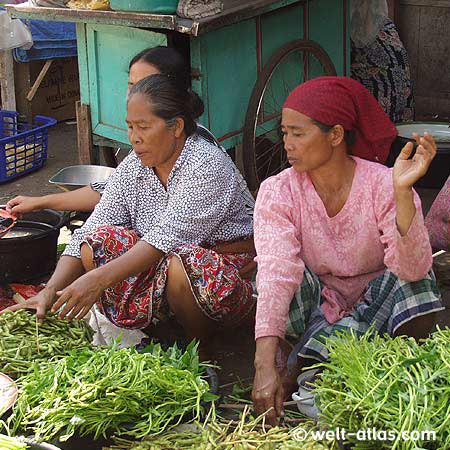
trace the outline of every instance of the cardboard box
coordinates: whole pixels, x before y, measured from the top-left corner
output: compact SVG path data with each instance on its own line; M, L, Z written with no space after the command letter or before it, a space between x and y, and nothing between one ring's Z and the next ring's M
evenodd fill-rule
M15 63L15 83L17 111L29 120L33 117L38 114L49 116L61 121L76 118L75 104L80 98L80 90L77 57L71 57L69 58L60 58L54 59L47 73L43 79L33 99L29 102L26 98L46 61L31 61L27 63Z

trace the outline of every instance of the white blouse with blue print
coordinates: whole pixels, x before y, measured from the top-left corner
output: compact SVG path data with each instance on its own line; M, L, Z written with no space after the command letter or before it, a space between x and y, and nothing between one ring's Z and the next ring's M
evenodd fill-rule
M185 244L212 245L218 242L225 242L248 238L253 234L253 221L246 209L248 193L243 192L236 168L230 157L220 148L195 134L187 138L185 145L168 178L166 189L162 184L151 167L144 167L133 151L128 155L108 180L105 190L100 202L82 228L75 231L71 241L62 254L80 258L80 246L86 235L102 225L124 226L137 232L141 239L165 253Z

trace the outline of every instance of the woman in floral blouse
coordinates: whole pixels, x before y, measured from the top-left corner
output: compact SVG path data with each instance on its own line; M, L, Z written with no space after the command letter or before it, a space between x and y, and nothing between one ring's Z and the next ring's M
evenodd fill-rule
M375 97L382 108L394 123L405 122L414 120L413 86L407 52L399 36L398 31L388 15L388 6L386 0L351 0L350 4L351 32L351 76L365 86Z
M120 327L150 329L172 316L180 323L188 339L197 338L204 342L218 326L236 326L250 314L254 305L251 282L243 278L241 269L251 266L253 258L252 219L245 209L245 199L232 161L222 150L197 134L195 119L203 112L203 104L198 96L173 79L163 75L153 75L138 82L130 90L127 107L128 136L134 150L111 176L100 202L83 227L75 232L45 289L26 303L25 307L37 309L38 318L43 318L46 310L59 311L59 318L82 319L96 302L109 320Z
M268 417L273 423L282 412L282 405L288 388L296 378L298 369L312 360L325 360L328 355L324 340L341 330L353 330L357 333L364 333L372 326L375 331L392 335L406 334L418 338L426 336L433 326L435 313L443 309L432 270L432 252L421 209L420 201L412 186L427 170L436 153L435 140L427 133L422 137L415 135L418 146L413 159L408 159L413 149L412 142L405 145L392 170L375 161L384 162L397 131L374 98L360 83L345 77L321 77L302 84L291 93L283 107L281 127L288 159L292 167L262 182L255 208L255 242L258 263L257 282L256 348L253 399L258 412L270 411ZM293 339L296 345L288 362L288 371L280 375L278 368L286 339Z

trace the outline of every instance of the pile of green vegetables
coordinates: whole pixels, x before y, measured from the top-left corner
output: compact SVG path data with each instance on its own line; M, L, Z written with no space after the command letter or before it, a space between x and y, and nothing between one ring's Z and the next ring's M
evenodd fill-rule
M158 436L149 436L138 443L119 439L117 445L105 450L333 450L337 449L337 442L319 442L314 440L309 432L317 427L313 421L306 421L297 428L275 427L269 427L265 425L264 415L255 418L250 415L250 407L246 406L238 422L219 420L213 417L202 424L198 424L196 429L187 430L171 431Z
M5 450L25 450L28 448L27 444L20 440L19 439L0 434L0 449Z
M49 313L42 324L38 324L36 315L26 310L21 310L14 312L8 312L0 315L0 371L14 378L18 377L31 371L31 362L46 362L53 357L65 355L72 349L87 347L92 341L92 329L83 321L76 321L58 320L56 316Z
M413 339L405 337L392 338L366 335L358 337L353 334L340 335L338 339L330 339L327 344L330 351L328 361L319 365L325 369L315 383L315 391L320 414L321 425L334 429L340 428L354 434L361 430L374 429L394 432L395 438L383 441L363 441L356 436L347 438L353 449L419 449L448 450L450 446L450 328L437 331L419 345ZM435 431L436 439L415 440L418 436L412 432ZM404 431L415 438L410 440L403 439L401 435Z
M19 398L7 423L11 433L28 432L35 435L37 440L51 440L57 437L63 442L75 434L80 436L93 435L94 439L114 434L125 434L134 438L141 438L149 434L159 433L168 428L177 425L183 420L199 420L204 410L204 402L213 401L216 397L209 393L209 384L202 378L206 366L199 363L197 347L193 342L184 352L175 347L165 353L158 344L148 347L145 353L139 353L134 349L119 349L116 345L104 348L89 348L73 350L70 354L43 366L33 365L31 372L18 380Z

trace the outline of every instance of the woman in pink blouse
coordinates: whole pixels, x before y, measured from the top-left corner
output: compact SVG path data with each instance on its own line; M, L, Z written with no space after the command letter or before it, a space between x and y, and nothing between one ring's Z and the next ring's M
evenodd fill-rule
M425 223L429 232L430 240L432 247L437 250L450 251L450 175L446 182L438 194L433 203L425 219Z
M359 82L343 77L322 77L302 84L291 93L283 107L281 127L288 159L292 167L265 181L259 190L254 217L258 269L257 278L258 299L256 321L256 347L253 398L256 409L260 412L270 410L267 417L273 424L282 413L282 404L299 368L309 360L322 360L328 358L324 340L340 330L352 329L361 334L373 326L376 331L393 335L405 334L419 338L427 335L434 324L434 314L443 308L432 271L432 253L419 198L413 189L414 183L425 174L436 152L435 140L427 133L421 137L416 134L417 148L412 159L413 143L405 145L392 170L383 166L396 133L395 128L371 94ZM289 370L279 371L278 363L290 337L298 342L288 361Z

